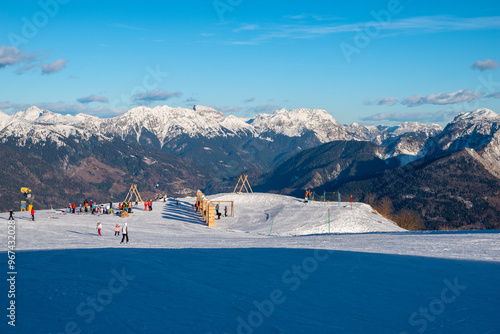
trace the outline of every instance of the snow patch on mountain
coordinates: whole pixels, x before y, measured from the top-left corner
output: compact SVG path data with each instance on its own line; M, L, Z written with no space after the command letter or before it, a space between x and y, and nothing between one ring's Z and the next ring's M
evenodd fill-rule
M482 108L468 113L458 115L453 121L446 126L446 127L436 139L440 149L448 151L457 151L467 147L468 148L477 149L484 146L489 143L493 136L500 128L500 115L486 108Z
M338 140L349 139L342 126L326 111L321 109L303 109L294 109L289 111L285 109L276 110L273 114L260 114L253 118L250 123L256 130L260 134L271 132L291 137L297 137L303 135L306 131L310 131L314 132L320 142L325 143L334 140Z
M235 134L243 133L247 133L256 134L255 128L252 125L248 124L246 120L232 115L229 115L220 121L220 125L231 132Z
M405 135L407 134L420 136L421 135L428 137L434 136L442 131L443 129L442 127L436 124L431 124L429 125L416 122L405 122L400 125L395 129L389 133L395 136Z
M9 115L1 111L0 112L0 131L10 122L12 117Z
M485 108L481 108L474 111L460 114L455 117L454 122L456 121L467 120L478 121L482 120L487 121L500 121L500 115L489 109Z
M33 106L24 111L19 111L13 115L14 118L23 119L21 120L33 121L40 117L43 114L43 110L42 110L35 106Z

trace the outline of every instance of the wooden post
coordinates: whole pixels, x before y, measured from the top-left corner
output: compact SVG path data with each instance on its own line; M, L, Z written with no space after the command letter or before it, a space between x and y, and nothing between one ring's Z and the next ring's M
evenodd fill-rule
M235 187L233 192L241 193L244 187L246 191L248 193L253 193L253 191L249 183L248 179L248 175L242 175L240 174L238 181ZM241 181L241 185L239 191L237 191L238 186L240 185L240 181Z
M137 184L131 184L129 191L127 194L125 199L124 202L132 202L132 198L135 194L136 201L144 202L143 201L137 188Z
M215 224L215 205L211 204L208 205L208 209L207 222L209 227L213 227Z

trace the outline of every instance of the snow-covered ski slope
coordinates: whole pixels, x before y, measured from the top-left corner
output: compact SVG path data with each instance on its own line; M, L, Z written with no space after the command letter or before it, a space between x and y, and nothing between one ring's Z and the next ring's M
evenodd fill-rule
M500 244L499 231L407 232L373 212L368 205L354 202L352 212L349 203L313 203L307 205L291 197L267 194L222 194L209 197L214 200L234 200L236 217L215 220L215 228L208 228L193 208L194 198L153 202L153 212L144 212L142 202L127 219L114 215L66 214L56 210L39 210L33 223L28 213L16 212L16 290L17 315L15 328L7 325L6 310L0 325L0 333L304 333L499 333L500 327L497 316L500 308ZM3 266L7 273L7 212L0 216ZM120 244L121 237L114 237L114 226L128 221L130 244ZM2 279L2 301L7 308L7 281ZM104 236L97 236L96 221L102 221ZM330 208L332 233L328 234L328 208ZM269 236L273 216L273 231Z
M328 209L330 209L330 233L392 232L399 231L406 231L378 214L367 204L353 202L352 211L350 203L334 203L310 202L306 204L301 200L293 197L260 193L250 194L244 193L240 194L225 194L210 196L209 199L213 201L234 201L237 208L238 213L234 219L221 219L216 226L237 231L267 234L271 232L270 227L273 223L272 235L304 235L328 233ZM221 203L220 210L224 214L224 207L228 205L228 214L231 207L226 203ZM275 221L272 221L274 215Z

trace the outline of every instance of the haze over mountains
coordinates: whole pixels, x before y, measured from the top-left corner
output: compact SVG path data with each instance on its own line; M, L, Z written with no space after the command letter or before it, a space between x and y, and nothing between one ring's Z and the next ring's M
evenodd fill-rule
M340 125L326 110L314 109L277 110L272 114L260 114L248 119L228 116L210 107L195 106L191 109L160 106L155 108L137 107L120 116L104 119L83 114L73 116L59 114L33 107L10 116L0 111L0 142L2 146L2 165L8 179L5 185L6 191L0 199L0 207L7 210L17 199L20 186L39 187L38 205L55 205L81 201L90 196L97 200L107 201L110 195L119 200L127 190L130 182L137 183L150 197L156 189L175 195L191 194L199 188L209 192L228 191L239 173L248 173L259 190L300 195L305 188L334 190L350 184L350 191L362 195L361 186L356 192L354 182L375 180L383 175L398 173L400 169L420 164L430 164L456 153L468 159L460 169L466 171L474 164L477 173L488 176L488 193L494 194L500 174L500 116L491 110L481 109L459 115L445 127L408 122L395 127L382 126ZM420 168L410 167L410 174L414 175ZM437 176L427 173L431 184ZM161 187L153 189L158 182Z

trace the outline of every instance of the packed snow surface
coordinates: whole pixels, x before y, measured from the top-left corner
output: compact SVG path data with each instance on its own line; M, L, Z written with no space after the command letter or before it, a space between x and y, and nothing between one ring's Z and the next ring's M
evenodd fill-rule
M395 232L404 230L380 215L367 204L359 203L354 203L352 211L349 203L331 203L313 202L306 204L301 200L293 197L268 194L225 194L208 197L212 201L233 201L238 210L236 217L222 219L216 224L217 228L235 231L262 234L269 234L272 222L274 235L303 235L329 233ZM230 203L221 202L220 210L223 214L227 206L230 213ZM330 232L328 222L328 213L330 209Z
M267 194L221 194L208 197L212 200L234 200L236 217L221 217L210 229L193 208L194 198L176 199L153 203L153 211L144 211L143 203L139 203L128 218L110 215L72 214L58 210L37 210L34 223L27 212L16 212L16 328L7 324L7 280L1 285L5 314L0 325L1 333L269 333L497 333L500 329L497 318L499 306L500 244L498 231L407 232L381 217L368 206L358 203L328 203L304 203L296 198ZM4 242L3 267L7 269L7 212L0 215L1 237ZM120 244L121 236L113 236L116 224L122 225L128 223L130 244ZM97 235L96 225L99 220L103 226L102 236ZM331 233L328 233L328 208L330 212ZM230 213L229 204L220 203L221 212L227 204Z

